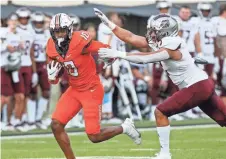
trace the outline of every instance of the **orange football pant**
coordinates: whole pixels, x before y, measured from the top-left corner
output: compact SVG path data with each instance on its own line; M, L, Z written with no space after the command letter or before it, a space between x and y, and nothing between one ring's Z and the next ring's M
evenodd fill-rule
M100 133L100 123L101 119L102 103L104 94L104 90L102 85L101 83L97 85L96 85L88 90L86 91L81 92L77 91L71 87L69 87L66 91L60 98L58 102L55 110L52 116L52 119L54 119L65 125L83 108L83 112L85 123L85 129L87 134L96 134Z

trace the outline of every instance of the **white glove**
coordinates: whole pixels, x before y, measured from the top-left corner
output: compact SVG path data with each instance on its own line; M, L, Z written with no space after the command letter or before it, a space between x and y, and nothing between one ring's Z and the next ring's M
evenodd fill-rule
M101 12L101 11L96 8L94 8L94 12L106 26L112 30L114 30L116 26L115 24L108 19L106 15Z
M57 77L59 72L60 72L60 71L62 67L62 65L60 63L53 60L54 61L51 61L48 65L47 63L47 67L48 79L51 80L56 80Z
M32 76L32 87L35 87L38 83L38 74L37 73L33 73Z
M101 59L112 58L122 58L126 56L126 52L123 52L107 48L100 48L98 51L99 56Z

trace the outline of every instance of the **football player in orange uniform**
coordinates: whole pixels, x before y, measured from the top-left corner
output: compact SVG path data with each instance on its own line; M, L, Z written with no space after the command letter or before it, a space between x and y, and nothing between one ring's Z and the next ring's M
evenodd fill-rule
M59 81L59 77L63 68L69 74L69 84L70 86L60 98L58 102L55 110L52 116L52 120L51 127L54 135L58 143L65 155L67 159L75 159L68 136L64 129L64 128L68 121L72 118L83 108L85 124L85 129L89 139L94 143L101 142L123 133L127 134L136 144L141 144L141 137L139 132L135 128L133 121L130 119L126 119L124 123L120 126L100 128L101 113L101 109L104 91L98 75L96 73L96 68L92 53L97 53L99 48L106 47L109 46L93 40L87 31L77 31L73 32L73 23L69 16L63 13L58 13L51 19L50 28L51 37L48 41L46 50L49 60L48 67L47 65L48 76L50 83L55 84Z

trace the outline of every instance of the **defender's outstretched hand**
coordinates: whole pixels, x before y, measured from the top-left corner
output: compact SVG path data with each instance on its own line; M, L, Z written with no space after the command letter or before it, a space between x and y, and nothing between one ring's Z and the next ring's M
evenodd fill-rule
M114 30L116 26L116 25L107 18L107 16L98 9L96 8L94 8L94 12L100 19L104 24L112 30Z
M123 52L107 48L100 48L98 51L99 56L101 59L112 58L122 58L126 56L126 52Z

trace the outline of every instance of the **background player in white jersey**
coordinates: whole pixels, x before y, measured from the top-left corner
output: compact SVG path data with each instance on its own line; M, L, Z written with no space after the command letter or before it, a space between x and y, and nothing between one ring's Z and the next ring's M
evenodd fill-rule
M221 95L222 99L226 104L226 44L225 46L226 42L226 5L224 4L223 3L220 7L220 12L219 16L213 17L211 20L215 27L216 33L215 49L215 54L218 58L219 59L220 69L219 68L217 79L218 77L218 85L222 86L221 87Z
M214 54L214 43L216 34L215 31L214 26L210 19L211 18L211 14L212 6L210 3L199 3L197 7L200 14L200 17L197 18L198 23L197 28L197 30L195 36L195 46L197 54L198 57L202 57L210 63L205 65L204 64L204 69L210 77L213 77L214 65L216 62L216 60Z
M152 159L171 159L171 156L169 148L170 126L168 117L172 116L172 115L186 111L199 105L201 109L221 126L226 126L226 106L220 98L216 94L214 90L214 82L210 79L208 79L208 75L202 70L196 66L193 59L188 51L185 43L178 35L179 27L176 19L169 15L161 14L154 17L147 32L146 38L141 36L136 35L126 30L119 27L110 21L108 19L102 12L97 9L94 9L95 13L113 32L117 36L122 40L131 44L137 47L154 47L155 52L151 52L132 54L128 54L124 52L111 49L102 48L98 51L100 58L121 58L132 62L141 63L150 63L160 61L164 70L168 72L169 76L175 84L180 90L174 94L156 107L155 114L158 134L161 147L160 153L159 153Z
M190 7L185 5L181 7L179 12L179 16L181 20L181 25L182 37L185 41L188 47L189 51L193 58L195 55L195 50L194 39L196 31L196 29L198 24L197 18L195 18L191 17L191 11Z
M43 13L39 12L36 12L32 14L31 20L33 25L34 31L34 42L32 46L32 50L34 50L34 55L36 66L38 77L38 85L32 88L31 93L31 99L35 101L36 103L37 99L37 95L38 91L37 86L39 85L41 89L42 93L41 97L38 100L37 110L36 115L36 123L39 127L43 129L47 129L46 125L42 122L42 118L45 111L47 111L47 107L49 99L50 94L50 84L47 82L48 78L46 67L46 61L47 61L45 49L46 50L47 39L48 40L50 36L50 35L49 31L44 28L44 23L45 17Z
M35 122L35 118L36 102L30 99L29 94L30 96L31 87L33 87L37 85L38 81L38 76L36 71L36 67L34 59L34 52L32 48L32 45L34 41L33 30L31 25L29 22L30 15L30 11L26 8L19 8L16 12L19 18L18 17L19 23L19 25L17 29L18 33L21 34L25 49L24 53L22 54L21 61L22 59L21 67L19 71L18 76L19 80L18 81L14 83L15 97L16 101L15 105L18 105L15 111L19 111L20 113L20 119L16 121L17 125L16 127L22 131L27 131L28 126L24 125L25 124L27 119L29 126L30 124L29 129L33 129L36 128ZM26 111L25 111L27 107L27 113L25 113Z
M21 40L21 37L16 30L16 29L18 22L18 18L16 14L11 14L8 18L7 22L8 26L7 28L1 28L1 57L1 109L3 106L7 106L8 111L7 116L8 117L7 124L4 130L14 130L14 128L11 124L10 118L12 114L12 108L11 97L13 96L14 90L13 92L12 79L12 73L13 71L17 71L20 67L21 59L21 53L20 51L24 49L24 46ZM20 117L18 113L19 112L15 112L15 116L18 118Z

